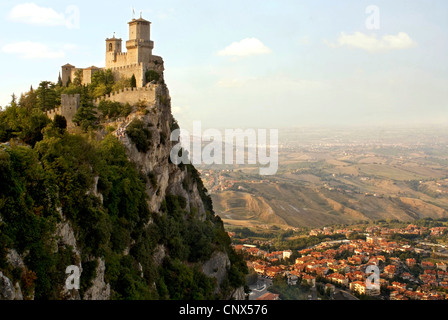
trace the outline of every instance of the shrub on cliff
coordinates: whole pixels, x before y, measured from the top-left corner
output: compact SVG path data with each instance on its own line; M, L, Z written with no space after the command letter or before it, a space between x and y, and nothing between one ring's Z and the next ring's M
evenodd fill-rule
M148 151L150 146L150 141L152 137L151 131L146 127L143 121L139 120L135 120L127 127L127 134L132 141L136 146L138 151L144 153Z
M154 81L158 82L160 78L160 74L153 70L147 70L145 74L146 82L148 83Z

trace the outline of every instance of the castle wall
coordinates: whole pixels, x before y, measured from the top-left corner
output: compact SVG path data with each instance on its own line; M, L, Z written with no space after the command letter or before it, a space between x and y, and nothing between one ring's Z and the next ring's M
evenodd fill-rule
M136 64L132 65L129 65L111 68L112 71L114 75L114 80L117 81L124 78L131 78L133 74L134 75L136 79L137 87L143 87L145 83L144 78L145 74L145 70L143 64Z
M54 109L53 109L46 112L45 112L48 118L49 118L53 121L56 115L62 115L61 109L62 111L61 107L59 107Z
M54 120L55 116L58 115L64 116L66 119L68 128L73 128L76 126L73 122L74 117L78 110L80 106L80 95L76 94L72 95L62 94L61 97L61 107L56 108L52 110L47 111L46 114L51 120Z
M106 69L117 67L121 67L126 66L130 64L128 61L128 53L118 52L108 52L106 55Z
M93 102L96 107L102 100L118 102L124 104L128 103L132 106L140 102L144 102L148 104L155 104L156 94L156 85L152 85L148 87L134 88L127 88L123 89L118 92L115 92L98 99Z
M114 37L106 40L106 64L105 69L111 69L114 75L115 82L125 78L130 78L134 75L136 79L136 83L137 87L142 87L146 86L146 81L145 74L146 70L156 70L163 78L164 66L162 57L152 55L152 51L154 47L154 43L150 38L150 22L143 19L133 19L129 24L129 28L130 34L129 39L126 43L127 52L121 52L122 40ZM92 83L92 75L97 71L102 69L94 67L83 69L77 68L69 64L62 67L62 81L65 86L68 80L72 82L75 80L77 71L82 71L82 79L81 84L86 85Z
M62 94L61 97L61 111L62 115L66 118L68 127L74 127L73 121L74 117L78 110L80 106L80 96L81 95L77 94L72 95Z

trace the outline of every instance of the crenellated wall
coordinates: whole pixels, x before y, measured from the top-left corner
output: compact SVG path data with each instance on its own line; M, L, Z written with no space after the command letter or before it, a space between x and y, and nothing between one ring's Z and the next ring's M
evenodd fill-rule
M154 105L156 101L156 92L158 85L156 84L149 84L145 87L133 88L125 88L92 101L95 107L97 107L101 101L109 101L118 102L124 104L129 103L132 107L138 103L144 103L148 105ZM55 108L44 113L53 121L56 115L60 115L65 117L67 121L67 125L68 129L76 127L73 120L80 106L80 94L75 94L71 95L63 94L61 96L61 107Z
M128 103L131 105L135 105L140 102L144 102L147 104L155 104L156 95L156 91L157 85L152 84L146 87L132 88L126 88L121 90L117 92L112 93L97 99L92 102L96 107L102 100L108 101L112 101L121 103L125 104Z
M77 68L69 64L62 66L62 74L61 78L64 85L67 85L68 80L74 81L76 71L82 71L82 85L89 85L92 81L92 76L96 71L111 69L114 74L114 79L118 81L125 78L129 79L134 75L136 79L136 83L137 87L144 87L146 84L145 74L146 70L153 70L159 73L163 80L164 64L163 59L159 56L154 56L152 53L154 47L154 43L150 38L150 22L141 18L139 19L133 19L129 24L129 39L126 43L127 52L122 52L122 39L113 37L106 39L106 43L105 68L98 68L94 66L84 69Z
M128 56L127 52L107 52L106 57L106 69L111 68L119 67L128 65Z
M73 122L73 119L78 110L80 106L80 95L78 94L66 95L68 94L61 94L61 107L56 108L52 110L47 111L46 114L53 121L56 115L60 115L65 117L67 122L67 127L72 128L76 126Z

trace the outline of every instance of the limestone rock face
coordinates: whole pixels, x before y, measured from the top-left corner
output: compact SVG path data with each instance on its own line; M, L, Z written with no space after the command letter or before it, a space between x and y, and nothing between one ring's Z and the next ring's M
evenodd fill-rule
M188 215L188 219L196 219L202 222L209 218L206 208L210 209L210 204L204 196L200 180L189 171L191 167L174 165L170 160L170 156L173 145L179 143L170 141L171 134L176 124L171 112L170 96L165 83L161 82L154 86L155 94L155 102L148 103L125 118L118 120L114 124L117 128L114 133L125 148L129 160L134 163L142 176L148 177L145 188L148 196L147 202L149 211L154 214L167 214L161 209L168 195L181 197L186 200L182 208ZM82 251L82 243L78 243L78 236L70 220L64 216L63 208L59 208L60 220L54 233L54 253L63 248L71 248L72 258L73 263L78 267L82 278L83 267L81 261L98 261L97 266L90 287L81 292L75 289L66 289L65 283L58 283L59 293L59 299L78 300L109 300L113 294L110 284L106 282L105 273L107 268L104 257L91 256L87 253ZM215 251L209 260L199 266L205 275L216 279L217 286L216 293L220 290L220 286L227 278L231 263L227 252ZM141 120L151 133L149 143L150 147L148 152L139 152L136 146L126 133L126 128L136 119ZM21 293L20 286L15 288L13 282L0 272L0 299L10 300L23 298ZM157 244L152 253L152 261L156 267L160 267L166 257L170 255L169 251L163 244ZM22 258L15 250L10 250L8 256L9 264L14 268L26 268ZM91 188L87 193L96 197L103 203L103 197L99 191L98 184L99 180L97 176ZM234 299L244 299L244 291L237 289L233 294ZM137 261L139 270L143 277L145 261ZM134 242L131 238L130 245L125 250L124 255L128 255ZM147 225L153 223L151 218Z
M153 255L153 259L156 265L156 266L160 266L162 263L166 255L166 250L164 246L162 245L158 245L155 250Z
M2 272L0 270L0 300L15 300L16 297L15 290L14 286L12 282L8 277L4 276Z
M61 240L59 240L62 244L67 246L71 246L75 255L80 258L80 252L78 249L75 235L72 227L69 221L68 221L64 219L62 222L57 225L56 236Z
M85 293L83 297L84 300L109 300L111 292L110 291L110 284L105 283L104 276L106 268L104 260L99 258L97 261L98 263L96 271L96 276L93 280L92 285Z
M226 253L220 252L216 252L212 255L211 259L204 263L202 270L207 276L216 278L219 286L227 275L227 270L230 266L230 261Z
M8 263L10 263L12 267L17 268L24 268L25 266L22 258L15 249L10 249L8 252L7 257Z
M235 300L246 300L246 294L244 290L244 287L239 287L241 288L238 288L233 292L232 297Z
M154 106L149 108L145 115L135 115L130 117L129 122L136 118L144 122L152 132L151 148L149 152L145 153L139 152L128 136L124 135L120 140L126 148L129 159L136 164L138 169L146 176L151 175L155 177L156 183L147 183L146 190L150 199L148 203L149 209L153 212L159 212L161 206L163 201L167 195L174 195L183 197L186 201L186 207L185 209L188 213L192 207L196 209L195 219L204 221L206 217L206 212L204 202L200 195L197 183L194 181L189 181L185 183L188 173L187 169L183 170L170 162L170 154L173 145L177 143L170 141L174 119L171 112L170 98L168 88L163 84L159 84L156 89L156 101ZM221 283L227 276L228 270L230 267L230 260L226 253L217 251L213 253L211 259L203 264L202 270L207 276L216 278L218 285L216 291L218 291ZM153 258L156 265L160 265L167 253L163 246L158 246L155 250Z
M147 183L147 192L150 197L149 204L149 209L153 212L158 212L163 201L168 194L181 196L187 200L187 206L185 210L189 211L192 206L198 209L199 218L203 218L205 215L204 205L198 191L197 185L194 182L186 191L183 184L187 172L179 169L177 165L170 163L170 156L172 145L170 138L172 131L172 124L174 120L171 112L170 97L167 87L163 84L159 84L156 88L156 100L154 106L149 106L147 114L134 114L130 116L126 123L122 123L120 127L125 127L135 119L141 120L150 129L152 134L150 151L146 153L139 152L128 136L124 135L120 140L126 148L129 159L134 162L143 174L154 176L156 180L155 185Z

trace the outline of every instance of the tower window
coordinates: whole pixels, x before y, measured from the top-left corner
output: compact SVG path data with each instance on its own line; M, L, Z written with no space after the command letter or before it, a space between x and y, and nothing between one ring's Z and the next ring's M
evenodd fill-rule
M113 47L112 43L109 43L109 51L113 51Z

